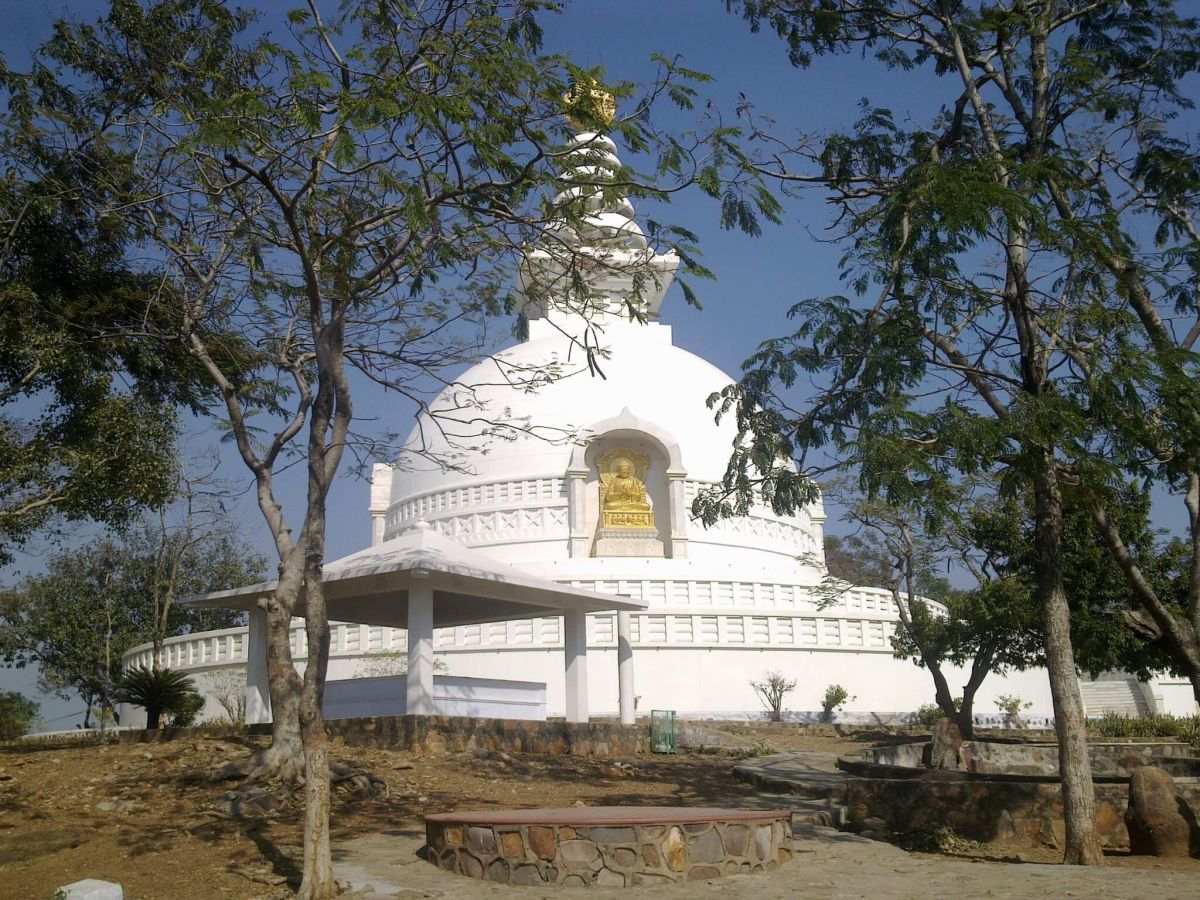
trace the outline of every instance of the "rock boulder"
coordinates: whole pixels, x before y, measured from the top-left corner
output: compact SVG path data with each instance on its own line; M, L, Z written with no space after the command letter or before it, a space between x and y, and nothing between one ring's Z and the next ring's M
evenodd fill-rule
M1186 857L1190 855L1193 839L1193 818L1178 796L1171 775L1162 769L1154 766L1142 766L1133 771L1130 784L1129 803L1125 818L1130 840L1130 850L1132 854L1166 857Z

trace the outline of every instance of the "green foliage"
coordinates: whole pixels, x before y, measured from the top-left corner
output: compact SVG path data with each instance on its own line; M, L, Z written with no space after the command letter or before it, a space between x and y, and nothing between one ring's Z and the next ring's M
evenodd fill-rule
M0 561L35 529L92 519L116 526L169 494L173 477L177 409L199 410L212 398L196 366L178 342L166 344L152 338L162 313L152 299L161 286L160 273L139 267L128 252L139 236L130 218L114 208L128 162L93 140L50 150L48 132L28 118L35 85L56 94L52 73L43 73L40 81L0 68L0 89L8 100L10 114L0 135L6 174L0 180L0 497ZM226 335L230 348L241 344L238 335Z
M1168 714L1159 714L1133 717L1113 712L1107 712L1100 717L1088 720L1088 730L1096 736L1114 738L1176 738L1200 747L1200 716L1178 717Z
M159 728L161 714L168 715L168 724L190 725L203 706L203 699L197 692L191 679L182 672L169 669L150 669L143 666L138 666L125 671L116 682L114 697L119 702L144 708L147 716L147 729Z
M0 692L0 741L16 740L28 732L33 723L37 720L40 705L17 692Z
M857 534L843 537L826 533L824 537L824 550L827 569L830 576L851 585L872 586L882 586L890 583L893 577L891 554L878 538L870 534L865 535Z
M916 725L931 728L947 715L937 704L931 703L920 705L908 718L909 725Z
M1195 304L1197 223L1200 219L1200 155L1182 123L1193 102L1186 87L1200 66L1200 22L1170 0L1128 4L978 4L945 8L890 2L855 4L744 1L730 3L751 25L780 35L795 66L808 66L816 56L868 53L902 79L920 70L923 97L938 105L930 116L903 119L865 99L857 122L847 129L795 139L768 133L756 157L786 169L787 186L812 185L832 205L842 246L843 294L807 299L792 309L798 327L761 345L737 385L709 399L720 415L734 417L742 443L719 489L697 499L693 511L706 522L748 508L760 492L789 510L806 497L802 480L817 452L854 470L865 492L911 513L938 534L953 520L955 487L965 478L987 473L1039 528L1019 530L1029 552L1013 553L1007 574L1022 583L1001 589L1015 596L1035 588L1039 605L1058 603L1058 542L1076 543L1071 602L1075 638L1088 668L1130 663L1140 671L1162 662L1158 645L1139 661L1119 616L1132 608L1130 589L1118 597L1112 567L1089 563L1120 549L1082 537L1103 512L1121 516L1132 492L1157 488L1182 503L1200 481L1200 309ZM1174 577L1155 564L1153 543L1125 534L1128 549L1156 587L1137 586L1137 604L1153 609L1154 628L1142 629L1172 651L1177 666L1193 666L1200 615L1200 567L1189 557L1187 590L1150 596ZM1058 505L1083 512L1060 528ZM813 384L808 401L794 402L793 388Z
M124 536L107 535L87 546L51 556L45 573L28 579L0 595L0 658L17 665L37 664L43 688L65 697L74 692L89 706L98 701L119 676L122 654L137 644L151 641L156 633L164 636L237 625L242 614L227 610L190 610L176 603L167 603L165 629L160 619L164 563L173 561L180 572L175 582L175 596L236 587L261 579L263 559L243 545L229 528L209 522L212 531L181 544L181 535L173 531L160 541L148 522Z
M828 686L824 692L820 701L822 709L821 721L830 723L836 713L840 711L848 702L854 699L844 687L836 683Z
M1021 715L1022 711L1032 707L1032 702L1022 700L1019 696L1013 695L999 694L996 700L996 707L1004 716L1006 728L1020 729L1024 727L1024 722Z
M759 739L755 744L749 747L745 747L734 750L732 756L735 761L758 758L774 754L776 752L765 740Z
M193 689L182 696L173 708L166 710L167 716L167 727L175 728L190 727L196 724L200 714L205 706L205 699L199 692Z

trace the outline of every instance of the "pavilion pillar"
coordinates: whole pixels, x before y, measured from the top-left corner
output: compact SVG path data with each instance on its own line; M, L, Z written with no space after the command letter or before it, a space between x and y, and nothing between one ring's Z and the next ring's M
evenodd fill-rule
M434 665L433 646L433 592L430 586L415 584L408 589L407 645L407 675L406 712L410 715L434 715L433 688Z
M629 611L618 611L617 616L619 700L620 720L622 725L634 725L636 711L635 706L633 659L631 636L631 617Z
M267 651L267 618L266 611L256 606L249 610L246 655L245 724L264 724L272 721L268 676Z
M588 697L586 613L580 611L566 611L564 615L564 651L566 702L565 714L567 723L585 723L589 721Z

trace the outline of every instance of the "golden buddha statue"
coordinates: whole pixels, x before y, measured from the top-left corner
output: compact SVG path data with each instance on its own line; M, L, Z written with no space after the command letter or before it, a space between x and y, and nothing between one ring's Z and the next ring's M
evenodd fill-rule
M618 448L605 453L598 461L600 472L600 498L602 517L601 528L652 530L655 528L653 511L644 480L649 458L628 449Z

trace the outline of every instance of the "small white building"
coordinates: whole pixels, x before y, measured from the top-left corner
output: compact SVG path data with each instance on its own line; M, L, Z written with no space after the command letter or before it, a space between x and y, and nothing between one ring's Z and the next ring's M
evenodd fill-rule
M414 426L401 467L375 466L370 509L375 545L396 540L418 525L541 582L557 582L588 594L619 595L645 607L629 613L637 710L668 709L692 717L748 717L763 713L751 682L774 670L797 682L784 707L804 716L815 715L827 686L840 683L851 694L842 720L891 722L932 699L932 681L923 669L894 657L890 641L899 621L888 591L852 586L830 600L818 589L826 575L823 553L824 510L819 502L790 517L763 507L705 529L688 515L696 494L721 483L737 433L729 419L717 425L705 400L733 382L723 371L672 343L672 332L659 313L678 260L649 248L628 200L584 196L589 213L577 228L560 227L546 243L530 250L524 272L528 338L467 371L431 405L440 424L426 415ZM564 683L564 625L557 615L436 628L432 649L447 677L544 683L546 710L551 717L569 712ZM388 657L408 647L404 630L384 624L334 625L330 680L385 674ZM246 628L170 639L162 663L194 673L204 691L246 662ZM617 613L603 612L586 617L586 643L591 659L586 706L593 716L618 713ZM582 321L543 286L564 275L564 248L592 263L590 333L603 352L594 359L604 376L593 373L578 340ZM1085 700L1100 705L1195 711L1187 682L1153 682L1145 691L1125 678L1085 686ZM1044 670L988 678L975 703L978 714L988 715L1000 693L1031 700L1030 719L1049 716L1052 709ZM579 134L565 178L616 167L615 145L603 136ZM296 624L292 649L299 661L304 657L302 622ZM609 486L623 461L629 479L620 491ZM131 650L126 663L148 662L149 647ZM648 323L630 321L627 304L638 304ZM580 187L567 187L559 201L579 203Z

